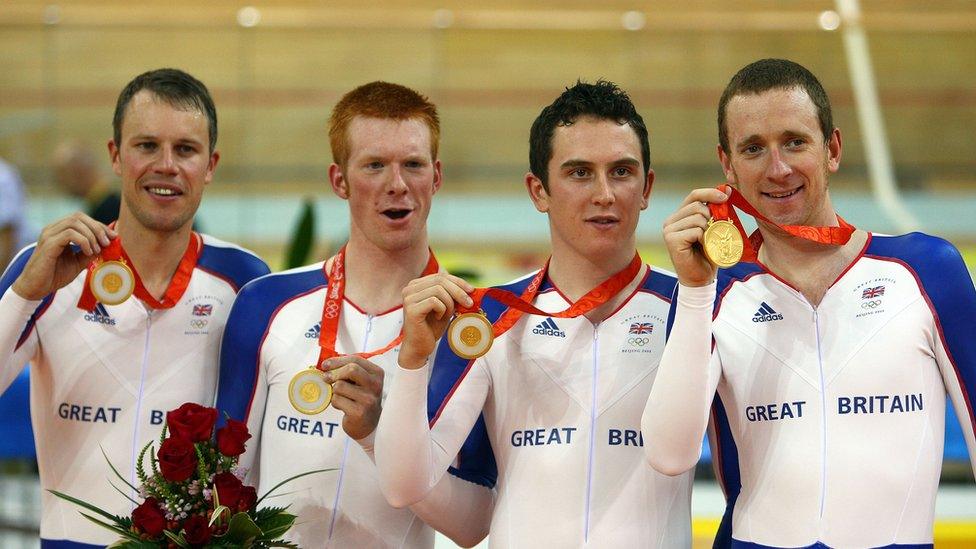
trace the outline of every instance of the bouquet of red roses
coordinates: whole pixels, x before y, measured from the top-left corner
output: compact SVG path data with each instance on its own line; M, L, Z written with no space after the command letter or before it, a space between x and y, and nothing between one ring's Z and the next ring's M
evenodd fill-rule
M87 518L121 536L111 547L130 548L181 547L298 547L279 538L292 526L296 517L281 507L256 508L267 495L290 480L326 470L312 471L286 479L258 499L255 487L242 484L244 473L238 466L238 461L250 436L246 424L232 419L214 433L218 413L216 409L187 403L167 413L157 453L153 442L147 443L138 456L136 471L140 486L133 486L108 462L116 476L144 500L140 503L116 489L137 506L129 517L113 515L93 505L63 493L51 490L53 494L88 509L103 518L81 513ZM149 472L145 467L145 456L149 453Z

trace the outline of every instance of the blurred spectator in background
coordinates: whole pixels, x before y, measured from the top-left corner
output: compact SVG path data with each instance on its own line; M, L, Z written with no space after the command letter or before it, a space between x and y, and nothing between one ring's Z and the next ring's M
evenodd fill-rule
M88 146L78 141L65 141L56 147L52 160L52 167L56 184L68 194L84 201L85 205L84 210L90 217L106 225L118 220L121 197L118 189L107 181L100 169L93 150Z
M34 235L27 222L26 215L26 199L23 183L17 170L11 165L0 159L0 271L6 268L17 252L33 241Z

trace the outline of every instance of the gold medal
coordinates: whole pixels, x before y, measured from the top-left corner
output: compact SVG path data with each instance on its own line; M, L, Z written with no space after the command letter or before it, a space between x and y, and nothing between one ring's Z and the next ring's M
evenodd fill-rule
M466 313L459 315L452 320L448 328L448 344L455 354L466 359L475 359L487 353L493 342L492 324L488 320L485 314L480 311L476 313Z
M735 225L730 220L709 220L709 222L702 239L702 244L705 254L712 263L721 268L727 268L735 265L742 259L744 245L742 237Z
M123 260L112 260L99 263L93 270L90 280L90 290L98 302L108 305L117 305L124 302L132 295L135 288L135 278L132 270Z
M325 381L325 373L314 366L312 366L295 374L289 384L288 394L291 404L298 412L308 415L315 415L326 409L331 402L333 393L332 386Z

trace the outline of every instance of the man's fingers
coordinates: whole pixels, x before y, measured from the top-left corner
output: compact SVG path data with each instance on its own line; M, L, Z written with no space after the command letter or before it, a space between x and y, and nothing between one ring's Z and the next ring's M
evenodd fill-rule
M361 387L345 381L338 381L333 386L333 397L332 404L335 408L347 413L355 412L362 415L365 411L378 406L380 401L380 396L373 393Z
M347 414L350 414L358 409L360 405L353 400L343 395L339 395L334 392L332 400L330 404L332 407Z
M665 231L668 226L680 220L688 217L697 216L703 217L706 221L711 218L711 212L707 205L700 202L691 202L683 206L666 218L663 224Z
M455 301L447 289L439 285L427 287L405 299L404 304L410 308L412 312L416 312L425 314L435 313L435 318L442 319L453 314Z
M716 188L702 188L691 191L686 197L682 203L683 206L696 202L712 203L719 204L723 203L728 199L729 195L722 191Z
M335 370L343 366L350 364L355 364L361 367L368 372L374 374L383 376L383 371L381 367L366 359L357 355L346 355L326 359L321 366L326 373L331 370Z
M104 236L104 233L97 228L94 228L81 221L77 221L70 227L75 231L83 236L85 240L89 243L91 249L97 254L101 252L103 244L100 242L100 235ZM80 246L82 246L82 242L75 242ZM106 246L109 244L104 244Z
M51 243L57 246L59 253L71 244L75 244L80 248L81 252L88 256L93 256L101 253L101 248L98 244L93 234L84 234L74 227L70 227L62 231L56 238L52 239Z
M456 276L445 273L438 273L411 281L403 290L404 302L406 303L410 296L419 296L418 301L429 295L434 288L443 288L451 300L468 307L474 303L468 294L474 290L472 286L462 279Z
M447 273L441 273L445 278L453 283L458 287L465 293L467 294L473 291L475 288L465 280L463 278Z
M704 230L708 224L708 217L699 212L697 212L674 221L665 227L665 234L679 232L689 228L696 227Z
M110 230L107 226L85 214L78 212L74 219L74 224L82 226L88 231L101 246L108 246L114 236L110 234Z
M383 379L384 375L382 369L374 370L370 371L360 364L352 362L353 363L347 363L336 368L326 371L326 381L335 385L342 381L346 381L366 388L376 392L381 392L383 384Z
M672 232L665 236L665 240L670 243L676 243L682 250L690 248L694 244L701 241L704 231L705 230L700 227L693 226L679 231Z

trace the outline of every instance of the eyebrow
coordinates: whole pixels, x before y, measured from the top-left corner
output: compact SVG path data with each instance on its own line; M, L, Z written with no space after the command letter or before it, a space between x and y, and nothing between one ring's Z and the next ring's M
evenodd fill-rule
M136 140L159 140L159 137L153 134L146 134L137 134L131 137L131 139ZM181 138L176 140L176 143L180 143L182 144L186 143L198 145L203 145L203 142L193 138Z
M569 169L581 167L588 167L595 164L591 161L580 159L570 159L561 164L560 168L565 169ZM611 165L617 166L624 165L637 167L641 164L639 160L629 157L624 157L611 162Z
M799 137L804 138L812 138L812 134L808 132L788 129L781 132L780 137L786 139ZM746 137L735 144L737 149L757 141L765 141L765 138L758 134L753 134Z
M739 141L735 144L735 148L738 149L743 147L758 140L762 140L761 136L757 134L753 134L746 137Z

